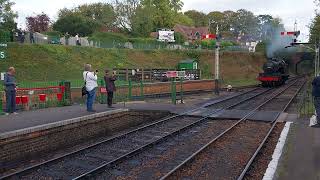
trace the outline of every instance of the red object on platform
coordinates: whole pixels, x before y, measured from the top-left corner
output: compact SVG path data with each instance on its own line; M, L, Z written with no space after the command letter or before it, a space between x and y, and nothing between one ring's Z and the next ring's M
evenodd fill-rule
M16 104L20 104L21 102L21 96L16 96Z
M100 93L107 93L107 89L105 87L101 87L100 89Z
M30 101L29 100L28 96L21 96L21 100L22 104L26 104Z
M46 94L39 94L39 99L41 102L45 102L46 100Z
M62 93L57 93L57 99L58 101L62 101L63 95Z

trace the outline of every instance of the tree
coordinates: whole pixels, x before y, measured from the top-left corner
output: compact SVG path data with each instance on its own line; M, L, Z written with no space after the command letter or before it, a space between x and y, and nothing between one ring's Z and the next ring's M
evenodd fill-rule
M320 16L318 13L312 22L310 28L310 35L309 42L314 43L319 42L320 38Z
M137 13L139 7L139 11L140 11L144 10L142 9L140 4L140 0L115 0L114 3L114 9L116 13L116 24L121 27L121 28L127 32L131 32L132 31L133 21ZM147 17L145 18L151 18L149 17L145 16Z
M174 24L179 24L189 26L194 26L194 23L193 19L190 18L182 13L178 13L176 16L175 21L174 19Z
M225 17L223 13L218 11L212 11L214 12L210 12L207 16L209 22L210 20L210 26L209 28L211 33L216 33L216 28L218 24L220 28L220 31L225 31L227 30L224 21L225 21Z
M48 31L50 23L50 18L44 13L33 16L26 17L26 22L27 28L29 31L38 32L44 32Z
M91 19L89 19L78 14L70 14L72 15L65 16L58 19L53 25L53 29L60 32L65 33L67 32L72 35L76 35L78 33L82 36L86 36L91 34L97 30L100 26L101 25L97 22Z
M183 14L185 15L192 19L194 23L195 26L198 27L208 26L208 19L206 14L205 13L194 10L190 10L188 11L187 11Z
M116 15L113 6L107 3L95 3L91 4L85 4L72 9L67 9L65 8L60 10L58 14L58 19L53 26L54 30L60 31L65 33L66 32L70 33L74 35L78 33L83 36L89 35L103 27L111 28L116 26Z
M103 26L105 26L109 28L113 27L115 24L116 15L114 9L112 5L105 3L95 3L91 4L85 4L80 6L74 10L76 12L74 13L79 13L80 15L88 18L89 19L96 21Z
M245 38L247 40L255 40L259 39L259 21L257 17L251 12L244 9L241 9L236 12L236 18L233 25L233 31L235 35L241 36Z
M12 9L12 6L15 4L9 0L0 0L0 28L7 31L12 31L10 30L15 29L17 28L17 24L15 23L14 19L18 17L16 11L15 13Z
M144 8L140 6L137 9L135 16L132 17L131 27L131 31L130 33L135 36L139 36L148 37L153 30L154 32L155 28L153 22L153 16L146 16L147 14L151 14L152 12L152 10L148 8Z

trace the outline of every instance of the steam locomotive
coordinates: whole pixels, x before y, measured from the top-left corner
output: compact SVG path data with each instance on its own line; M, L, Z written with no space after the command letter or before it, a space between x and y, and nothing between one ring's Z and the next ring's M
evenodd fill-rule
M288 72L287 74L288 68L286 63L283 59L279 58L270 58L263 66L263 70L264 72L259 74L258 79L260 81L261 81L263 87L274 87L283 85L288 79L289 77Z

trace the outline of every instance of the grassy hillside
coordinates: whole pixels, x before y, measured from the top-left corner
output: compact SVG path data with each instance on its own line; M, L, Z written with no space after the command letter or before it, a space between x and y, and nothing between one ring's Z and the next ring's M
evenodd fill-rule
M89 63L93 64L94 69L98 69L102 71L106 68L174 68L180 60L187 58L198 58L202 72L203 78L210 78L212 73L214 58L214 53L207 51L182 51L160 50L140 50L118 49L105 49L56 45L41 45L19 44L13 43L8 45L8 58L4 61L0 61L0 68L1 72L5 71L10 66L15 66L17 70L17 77L18 81L48 81L81 79L82 70L85 63ZM252 82L261 68L262 64L265 60L264 56L260 54L233 52L224 52L221 56L221 70L223 80L229 82Z

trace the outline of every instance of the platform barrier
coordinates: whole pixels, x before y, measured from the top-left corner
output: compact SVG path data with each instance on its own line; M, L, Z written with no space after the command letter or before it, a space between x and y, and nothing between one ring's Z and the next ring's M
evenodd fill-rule
M21 110L25 110L38 109L52 107L61 106L65 105L65 86L47 86L49 87L33 88L17 88L16 97L15 101L16 99L17 108Z

